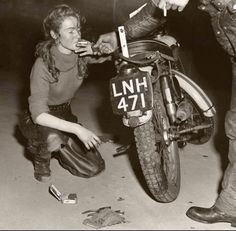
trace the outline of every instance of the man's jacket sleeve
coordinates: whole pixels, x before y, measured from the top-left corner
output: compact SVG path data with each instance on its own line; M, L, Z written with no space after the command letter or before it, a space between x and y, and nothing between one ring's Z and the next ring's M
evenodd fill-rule
M219 43L227 53L231 56L232 56L236 57L236 0L200 0L201 5L200 3L199 9L204 11L208 13L211 17L211 22L216 38Z
M163 24L166 20L163 15L163 11L157 7L157 0L149 0L146 5L146 6L142 8L143 9L127 21L124 23L127 39L130 40L138 38L145 36Z

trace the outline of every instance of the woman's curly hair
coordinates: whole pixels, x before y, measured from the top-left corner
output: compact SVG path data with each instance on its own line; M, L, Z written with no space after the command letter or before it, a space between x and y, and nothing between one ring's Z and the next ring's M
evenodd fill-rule
M65 4L61 4L52 9L49 13L45 18L43 22L44 33L46 40L37 44L36 47L36 51L35 53L36 57L41 57L46 65L47 65L48 69L55 81L56 82L58 82L58 78L60 73L59 69L55 67L55 61L51 53L51 47L55 44L55 40L51 37L50 32L50 31L54 31L55 33L59 33L59 30L62 23L65 19L66 18L71 16L77 18L77 20L81 23L79 24L85 23L85 18L81 16L79 12L76 10ZM87 65L84 59L85 58L78 58L78 68L79 76L86 77L87 77L87 71L88 73Z

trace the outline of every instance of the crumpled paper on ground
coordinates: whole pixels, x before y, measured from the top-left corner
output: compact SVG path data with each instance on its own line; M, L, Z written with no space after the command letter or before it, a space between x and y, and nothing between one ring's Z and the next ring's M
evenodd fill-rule
M100 228L117 224L123 223L127 222L125 220L124 213L120 211L115 211L110 208L112 207L104 207L94 211L87 211L83 213L91 212L86 216L90 216L90 218L86 218L82 223L96 229L100 229Z

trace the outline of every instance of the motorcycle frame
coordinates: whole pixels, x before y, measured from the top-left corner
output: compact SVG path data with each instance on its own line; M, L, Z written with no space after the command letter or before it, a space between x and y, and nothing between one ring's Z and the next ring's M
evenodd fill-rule
M180 88L181 88L190 95L190 96L195 102L202 111L204 116L208 117L212 117L216 114L216 110L214 105L212 102L200 86L183 73L173 69L171 69L171 72L177 80L179 84ZM156 39L154 40L160 41L170 47L173 46L180 46L173 36L165 35L164 36L160 36ZM139 119L140 122L138 126L139 126L149 121L152 117L152 110L148 110L145 115L140 116ZM152 66L148 66L144 67L139 67L140 70L145 71L146 71L151 75L152 70ZM122 120L124 125L128 127L130 127L129 123L129 119L125 116L123 116Z
M198 106L202 111L205 117L212 117L216 114L216 110L214 105L212 102L202 89L201 87L188 77L182 73L178 71L171 69L172 73L177 80L181 88L189 94ZM139 119L140 122L138 126L139 126L149 121L152 117L152 110L148 110L145 115L140 116ZM128 127L132 127L129 124L129 119L125 116L123 116L122 120L124 125ZM150 67L147 67L146 71L151 72L151 71ZM144 67L140 70L145 71L145 67Z

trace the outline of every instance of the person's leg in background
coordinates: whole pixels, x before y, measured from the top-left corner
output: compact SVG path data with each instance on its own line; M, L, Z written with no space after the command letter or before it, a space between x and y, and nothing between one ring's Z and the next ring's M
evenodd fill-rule
M226 115L225 120L225 131L227 136L229 140L229 145L228 158L229 162L227 168L224 173L222 184L222 189L214 205L210 208L192 207L187 211L186 215L192 219L200 222L207 223L226 222L231 223L232 226L236 227L236 63L232 63L232 88L230 108Z
M230 215L232 215L236 217L236 63L233 63L232 66L233 72L232 81L232 85L231 102L230 109L227 113L225 120L225 128L226 134L229 139L229 150L228 155L229 163L226 170L225 171L223 180L222 185L222 189L220 194L215 204L216 207Z

